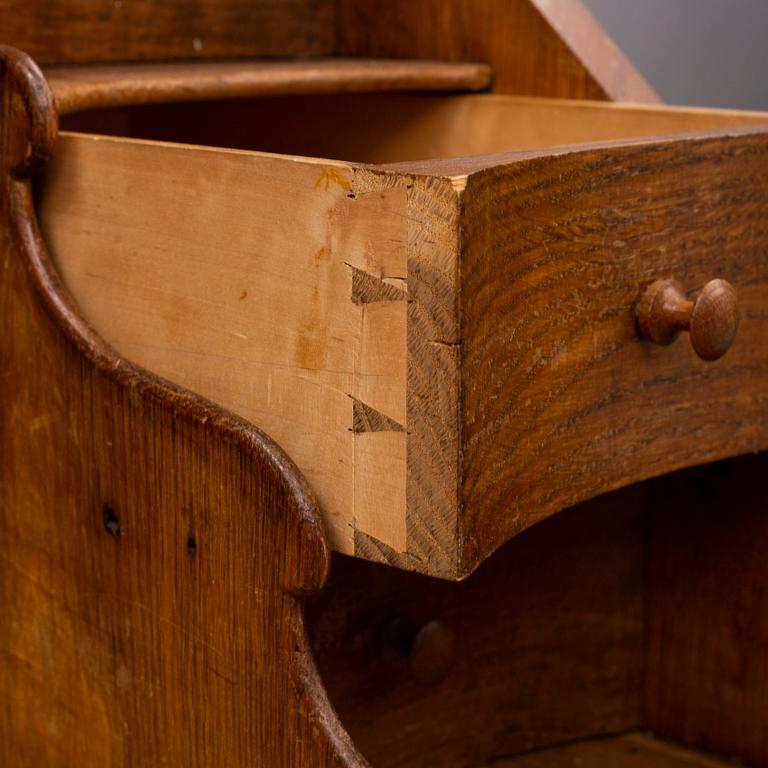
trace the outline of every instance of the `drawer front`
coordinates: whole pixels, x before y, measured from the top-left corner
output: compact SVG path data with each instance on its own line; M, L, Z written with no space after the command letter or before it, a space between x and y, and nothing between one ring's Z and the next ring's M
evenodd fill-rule
M727 137L700 137L594 149L531 159L470 174L463 196L463 250L461 256L462 389L462 513L464 569L471 569L503 541L551 513L612 488L689 465L768 447L768 137L758 132ZM734 285L740 323L732 348L715 363L699 359L685 331L668 347L641 339L636 314L642 292L657 279L672 279L693 295L715 277Z

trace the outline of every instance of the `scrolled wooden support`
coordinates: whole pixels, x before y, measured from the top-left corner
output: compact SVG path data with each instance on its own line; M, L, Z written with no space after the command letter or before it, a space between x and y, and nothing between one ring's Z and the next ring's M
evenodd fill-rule
M9 173L16 177L27 177L44 164L51 153L58 131L58 116L52 91L37 64L26 54L10 46L0 45L0 77L2 81L2 126L3 162Z
M0 687L15 703L0 712L0 765L217 764L365 767L328 700L305 637L301 596L320 590L326 580L330 555L314 493L281 447L252 424L120 357L86 322L56 272L38 227L30 176L50 155L56 135L56 107L41 71L22 52L1 46L0 63L0 405L0 485L3 489L3 513L0 517L0 603L7 619L0 628ZM80 724L90 723L86 738Z
M637 310L639 327L643 337L661 346L671 344L682 331L688 331L693 349L702 360L713 361L723 356L733 344L739 324L739 316L736 291L728 281L721 279L713 279L691 298L687 297L680 283L674 280L658 280L647 287L639 303Z

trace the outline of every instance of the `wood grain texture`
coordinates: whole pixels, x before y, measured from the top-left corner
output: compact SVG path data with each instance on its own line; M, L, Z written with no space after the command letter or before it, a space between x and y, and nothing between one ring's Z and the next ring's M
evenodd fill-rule
M692 751L641 733L635 733L620 736L601 738L559 747L492 763L493 768L726 768L732 764L701 753Z
M432 0L416 3L405 0L339 0L336 51L343 56L415 58L482 61L491 65L495 73L494 90L501 93L584 99L626 100L642 102L658 100L653 90L611 41L599 25L578 0Z
M686 472L684 484L665 477L654 483L649 532L647 616L648 635L646 723L657 732L698 748L709 750L748 765L768 765L768 705L768 571L768 497L765 484L768 455L762 454Z
M642 717L644 638L643 610L644 496L632 487L567 511L514 539L463 583L454 584L334 554L328 585L307 603L307 627L317 664L332 701L359 750L378 768L409 768L417 766L481 766L511 755L571 740L641 727ZM418 679L425 632L436 621L453 640L453 661L438 683L429 685Z
M462 571L470 570L504 540L552 512L616 486L690 465L768 447L768 226L768 136L758 132L730 137L702 138L588 150L520 162L470 175L463 197L461 277L462 475L463 511L460 520L464 550ZM662 349L639 339L634 308L645 286L665 275L679 279L692 290L719 275L737 286L742 315L738 340L725 359L714 364L699 361L687 341Z
M4 47L0 123L2 127L0 261L0 603L4 608L0 639L0 763L10 766L77 765L194 765L365 766L330 708L304 637L301 596L322 588L329 556L314 495L285 453L255 427L119 358L81 318L56 276L36 227L27 159L43 161L56 131L50 96L38 69L23 55ZM18 158L19 147L25 148L26 166Z
M73 64L158 59L234 58L252 56L287 57L329 55L334 47L334 3L330 0L198 0L192 4L183 0L165 0L161 3L150 0L56 0L22 3L17 0L1 0L0 5L0 40L23 50L42 64Z
M137 64L132 65L48 68L45 74L56 100L60 114L81 110L123 105L210 99L226 99L283 94L407 91L444 91L483 90L490 85L492 70L485 64L441 62L346 59L337 58L306 61L231 61Z
M88 137L62 135L49 167L40 200L41 222L59 271L85 315L124 357L211 399L265 429L293 456L318 493L333 546L340 551L354 552L354 532L359 529L404 552L406 544L406 329L407 189L399 176L383 177L343 164ZM362 302L354 280L362 271L391 290ZM355 428L362 403L376 428Z

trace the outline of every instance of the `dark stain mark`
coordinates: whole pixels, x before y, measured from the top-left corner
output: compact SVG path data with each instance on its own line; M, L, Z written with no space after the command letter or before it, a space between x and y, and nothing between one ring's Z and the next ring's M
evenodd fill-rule
M105 529L109 534L116 538L120 538L121 532L119 521L113 509L105 504L103 512L103 521Z
M244 300L247 296L248 295L246 290L243 290L239 297L240 300Z
M188 536L186 546L187 546L187 550L190 555L194 555L196 553L197 547L195 536L191 535Z
M350 396L353 401L353 424L352 431L356 433L385 431L396 432L405 432L404 427L392 418L369 406L356 398Z
M379 278L355 267L348 265L352 270L352 301L357 304L362 304L385 301L407 301L407 293L393 285L385 282Z

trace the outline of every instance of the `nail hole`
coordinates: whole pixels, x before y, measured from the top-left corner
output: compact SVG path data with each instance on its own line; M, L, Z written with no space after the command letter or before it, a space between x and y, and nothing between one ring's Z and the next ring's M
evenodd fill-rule
M119 521L113 509L105 505L103 513L103 520L106 531L115 538L119 538L121 533Z
M190 535L187 539L187 550L190 555L194 555L196 551L197 547L196 540L194 536Z

